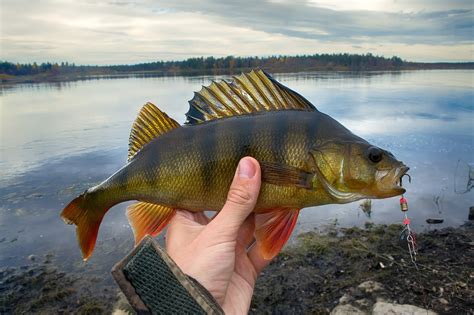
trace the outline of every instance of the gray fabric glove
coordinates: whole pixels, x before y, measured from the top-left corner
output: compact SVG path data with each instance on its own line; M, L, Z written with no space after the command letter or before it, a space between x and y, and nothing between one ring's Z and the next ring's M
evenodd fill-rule
M112 275L134 309L140 314L224 314L223 310L208 291L196 280L184 274L174 262L152 237L146 236L134 250L112 268Z

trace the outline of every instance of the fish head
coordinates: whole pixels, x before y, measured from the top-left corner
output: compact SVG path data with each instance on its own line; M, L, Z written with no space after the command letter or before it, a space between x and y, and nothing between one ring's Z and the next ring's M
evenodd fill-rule
M373 145L355 135L352 139L341 140L339 139L326 141L315 146L311 153L313 160L313 170L315 174L313 181L313 187L323 187L331 196L334 199L341 203L349 202L365 198L387 198L403 194L406 190L400 186L400 178L407 173L409 168L401 162L396 159L392 153Z

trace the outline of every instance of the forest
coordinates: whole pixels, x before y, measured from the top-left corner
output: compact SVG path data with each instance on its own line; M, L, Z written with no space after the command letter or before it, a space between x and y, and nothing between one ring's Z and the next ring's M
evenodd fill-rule
M250 57L236 57L232 56L222 57L197 57L179 61L160 61L130 65L108 65L104 66L88 65L77 65L69 62L53 63L49 62L24 64L0 61L0 80L4 82L13 81L22 77L26 77L32 81L65 80L90 76L106 75L110 76L130 74L183 75L214 74L226 74L239 73L254 68L259 68L272 72L328 71L380 71L422 69L452 69L459 68L470 69L474 68L474 62L458 63L426 63L405 61L396 56L389 58L367 54L321 54L292 56Z

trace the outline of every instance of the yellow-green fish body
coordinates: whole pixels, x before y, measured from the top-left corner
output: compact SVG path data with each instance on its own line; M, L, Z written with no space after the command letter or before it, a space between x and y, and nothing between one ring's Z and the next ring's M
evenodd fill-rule
M172 217L177 208L191 211L220 210L224 204L237 164L242 157L251 156L259 161L262 171L262 185L255 212L259 217L256 236L265 257L272 257L279 251L289 237L301 208L332 203L345 203L364 198L385 198L403 193L403 189L397 186L397 181L408 169L388 152L375 147L352 133L332 118L318 111L302 96L278 83L262 70L236 77L233 83L219 82L203 88L190 102L187 125L181 126L149 102L144 106L133 126L130 138L129 163L102 183L88 190L69 204L61 215L66 221L77 225L78 238L85 258L89 257L93 250L99 225L105 212L115 204L129 200L141 201L127 210L137 241L147 234L156 235ZM279 229L279 221L287 222L286 228L270 235L273 228ZM277 242L277 247L268 245Z
M311 148L315 145L318 130L317 117L322 114L317 112L285 111L241 117L234 117L211 121L200 125L180 127L156 138L144 148L123 168L102 184L97 187L96 191L102 193L110 192L120 196L124 200L140 200L178 208L196 211L209 210L219 210L223 205L238 162L243 156L251 156L260 161L290 166L299 169L309 171L307 166ZM332 201L324 190L310 190L291 185L286 186L270 184L263 181L257 209L271 209L283 205L289 207L303 207L328 203Z

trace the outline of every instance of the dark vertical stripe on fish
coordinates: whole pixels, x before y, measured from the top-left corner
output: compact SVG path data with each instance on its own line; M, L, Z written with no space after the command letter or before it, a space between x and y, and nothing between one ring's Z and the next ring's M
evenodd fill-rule
M242 131L242 137L238 140L242 142L241 155L241 157L250 156L254 157L255 153L255 146L252 142L253 139L256 139L254 132L256 124L256 120L252 120L248 122L250 123L246 123Z
M127 168L122 168L113 181L113 186L118 187L119 187L120 190L124 190L130 189L129 185L130 185L129 173L129 169ZM112 185L112 182L108 183Z
M162 160L162 153L163 152L159 151L154 154L150 154L142 155L140 162L150 166L149 170L145 171L141 174L137 174L138 176L143 177L144 184L148 189L152 190L155 185L156 180L160 175L160 170L162 169L160 165L160 161Z
M309 123L304 123L305 129L305 136L304 138L306 143L305 144L308 150L312 149L312 148L315 144L318 137L319 121L319 116L318 119L313 119L315 120ZM314 117L314 116L315 115L311 116Z
M273 160L276 162L284 162L284 153L282 148L285 148L285 136L289 130L289 120L282 115L278 115L277 119L272 124L270 127L272 130L271 134L273 135L271 138L271 149L270 151L273 156Z
M211 124L207 130L206 137L201 139L207 145L199 146L202 148L200 154L201 177L203 182L203 189L207 192L214 187L213 184L214 179L213 172L217 166L216 157L218 156L217 147L217 134L218 124Z

